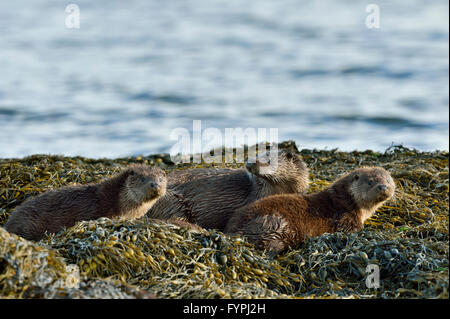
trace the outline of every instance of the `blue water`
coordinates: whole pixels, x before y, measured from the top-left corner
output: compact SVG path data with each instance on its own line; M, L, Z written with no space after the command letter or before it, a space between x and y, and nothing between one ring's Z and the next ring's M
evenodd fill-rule
M166 152L177 142L169 138L172 130L181 126L192 131L193 120L202 120L202 128L214 127L224 132L224 128L278 128L278 140L293 139L302 148L338 148L342 150L384 150L392 144L401 144L422 150L449 149L449 3L441 0L376 1L380 8L380 29L368 29L365 24L367 1L345 0L298 1L290 0L233 0L107 1L73 0L80 8L80 29L69 29L65 26L67 2L53 0L0 1L0 157L18 157L38 153L111 157Z

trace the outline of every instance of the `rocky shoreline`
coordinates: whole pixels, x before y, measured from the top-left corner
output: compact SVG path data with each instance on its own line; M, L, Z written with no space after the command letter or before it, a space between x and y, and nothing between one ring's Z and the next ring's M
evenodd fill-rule
M104 219L80 223L73 227L35 243L27 241L0 228L0 298L444 298L448 298L449 224L449 175L448 151L422 152L398 146L390 148L383 153L369 151L341 152L337 150L298 150L294 142L283 142L279 147L293 150L299 153L311 169L310 193L326 188L337 176L359 166L381 166L389 170L396 182L397 190L394 198L382 206L359 233L335 233L309 239L303 245L272 259L239 238L232 238L216 231L196 232L165 223L142 218L134 221L120 222ZM214 166L239 167L243 164L194 164L174 165L166 153L155 155L115 159L90 159L75 157L36 155L20 159L0 159L0 226L4 224L13 209L27 198L50 189L76 183L81 184L98 181L114 174L130 163L144 163L158 166L166 170ZM379 288L367 287L368 264L379 267Z

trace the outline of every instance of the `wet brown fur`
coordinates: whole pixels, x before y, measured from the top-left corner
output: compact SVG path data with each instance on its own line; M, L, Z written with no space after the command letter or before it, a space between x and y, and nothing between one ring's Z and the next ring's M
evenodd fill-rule
M187 220L175 217L173 217L165 221L171 224L175 225L179 227L186 228L190 230L195 232L209 234L209 233L206 229L202 228L196 224L193 224L188 221Z
M117 175L100 183L94 184L71 186L49 191L26 201L14 210L4 227L8 231L14 233L31 240L40 240L46 233L56 233L66 227L73 226L76 222L84 220L92 220L104 217L125 219L136 218L143 216L156 199L164 195L166 188L166 180L165 173L157 168L141 165L133 165Z
M364 222L369 218L382 203L393 195L395 188L395 184L387 171L379 167L364 167L355 170L337 180L327 189L318 193L305 195L297 194L291 194L277 195L266 197L236 211L229 221L225 229L226 233L243 235L259 249L265 249L274 253L280 252L290 247L296 247L307 238L338 231L356 232L362 230Z
M173 217L179 217L207 229L214 229L223 230L230 217L235 210L266 196L276 194L304 192L308 188L309 180L309 172L305 163L296 155L287 151L280 151L277 156L278 162L276 171L268 171L268 157L262 157L257 160L248 162L245 169L193 169L173 172L168 175L168 190L165 196L159 200L150 210L147 215L149 218L166 219Z

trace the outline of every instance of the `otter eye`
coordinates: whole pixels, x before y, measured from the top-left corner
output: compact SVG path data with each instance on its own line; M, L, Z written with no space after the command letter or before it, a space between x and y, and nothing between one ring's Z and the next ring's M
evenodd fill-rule
M146 177L142 177L141 180L142 183L144 183L148 180L147 179Z
M373 182L372 180L369 180L368 183L369 186L372 186Z
M355 181L359 179L359 175L355 174L357 175L354 175L353 179L355 180Z

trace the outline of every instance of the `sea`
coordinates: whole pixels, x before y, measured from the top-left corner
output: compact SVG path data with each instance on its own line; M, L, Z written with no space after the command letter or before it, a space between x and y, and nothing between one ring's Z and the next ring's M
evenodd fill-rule
M225 143L227 130L250 132L249 142L294 140L300 149L372 150L382 152L395 144L424 151L449 150L449 2L442 0L185 0L107 0L61 0L2 1L0 5L0 158L24 157L33 154L55 154L101 158L111 158L169 152L181 140L176 132L187 132L189 141L194 144L194 125L201 123L201 134L204 144L213 147Z

